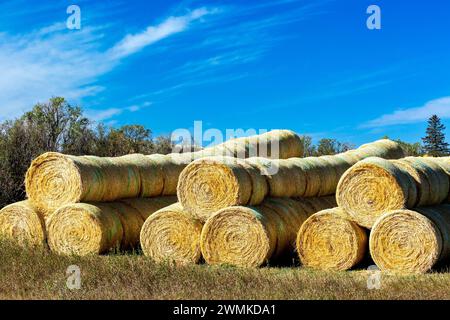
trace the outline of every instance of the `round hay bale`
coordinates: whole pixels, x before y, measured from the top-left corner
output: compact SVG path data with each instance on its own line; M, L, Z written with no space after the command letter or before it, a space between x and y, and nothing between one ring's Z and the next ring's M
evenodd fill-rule
M445 172L446 173L449 180L450 182L450 157L442 157L438 158L433 158L434 161L441 166L441 167ZM450 190L449 192L447 202L450 202Z
M298 175L299 172L293 170L293 165L290 161L284 160L275 160L260 158L250 158L245 161L260 170L256 172L254 172L266 181L266 186L268 183L268 190L264 196L267 195L268 194L273 197L291 197L297 194L297 186L299 183L303 176ZM262 197L259 202L254 201L249 205L256 205L262 202L265 197ZM260 185L264 184L261 180Z
M161 195L166 196L175 195L176 193L179 175L186 166L185 159L184 157L178 154L171 154L165 155L157 154L153 154L153 155L146 156L156 163L158 167L162 170L163 180L163 189Z
M437 204L441 203L446 200L449 194L450 184L449 177L443 168L433 159L423 158L418 157L410 161L423 163L423 167L429 167L428 174L429 179L431 187L432 187L430 193L435 196L430 204ZM412 159L410 158L404 158L407 159Z
M347 219L345 214L338 208L334 208L321 211L310 216L302 225L298 233L296 243L297 250L301 263L306 266L318 269L329 270L347 270L358 264L364 257L367 250L367 236L366 231L355 223Z
M310 158L294 159L293 161L296 168L300 168L300 170L304 173L306 182L306 186L304 194L297 196L306 197L314 197L318 195L320 191L321 187L321 172L320 174L321 167L318 162L315 161L313 157L308 157Z
M418 191L419 199L417 206L422 206L427 205L438 204L442 202L447 198L449 190L449 185L448 178L444 170L437 164L432 161L429 161L423 158L415 157L408 157L397 161L392 161L397 165L402 166L413 177L416 182ZM414 169L408 169L408 166Z
M377 218L387 211L409 207L413 207L417 202L417 192L416 185L412 177L400 168L391 162L380 158L368 158L356 164L343 175L339 182L337 189L336 197L338 205L351 216L355 222L364 227L371 228Z
M209 147L193 153L194 160L205 157L237 157L241 158L256 157L256 156L260 157L278 159L287 159L293 157L299 157L303 155L303 146L299 137L295 132L288 130L273 130L263 134L247 137L243 137L231 139L221 144L219 144L213 147Z
M185 213L181 205L177 203L160 210L149 217L145 222L142 228L140 236L141 247L145 255L150 257L157 262L168 261L173 261L180 264L193 263L197 263L201 260L200 241L200 235L202 228L202 224Z
M294 132L290 130L273 130L269 132L258 136L254 136L253 141L249 141L257 146L259 156L265 156L269 158L276 159L288 159L294 157L298 157L302 156L304 152L303 145L299 136ZM266 144L267 140L270 143Z
M206 221L201 234L201 248L205 261L210 264L229 264L244 267L255 267L263 265L270 261L275 261L293 256L295 245L296 234L301 225L315 209L304 210L308 205L304 206L302 201L283 198L268 198L260 205L256 207L235 206L222 209L215 213ZM309 200L314 201L325 203L323 199L318 198Z
M152 160L152 156L147 156L140 154L134 154L127 157L135 164L139 171L140 179L140 190L139 197L155 197L160 195L163 193L164 185L164 176L163 171L161 167L156 161Z
M27 194L34 206L43 212L52 212L65 204L76 203L82 201L110 201L120 198L131 198L139 195L141 182L138 168L133 163L132 157L127 156L116 158L102 158L90 156L77 157L51 152L37 157L32 163L26 174L26 186Z
M79 203L63 206L51 215L47 221L48 243L51 250L59 254L68 255L77 255L82 256L92 254L102 254L119 247L122 241L124 231L121 222L116 210L107 205L99 204L94 205L92 204Z
M329 166L333 169L334 173L333 177L332 192L334 193L336 189L339 179L354 163L349 164L343 157L339 157L336 155L332 155L334 156L328 155L330 156L321 156L320 158L327 162L328 166Z
M123 250L137 249L139 245L139 240L141 229L144 223L144 221L139 211L132 207L124 203L117 202L105 204L110 208L116 211L122 225L123 231L123 235L120 247Z
M275 251L278 237L277 225L281 225L281 221L277 214L270 209L266 208L255 209L241 206L233 206L218 211L207 220L203 228L201 235L201 250L205 261L209 264L229 264L237 266L250 267L256 267L266 263Z
M260 170L257 166L250 163L242 161L241 164L250 176L252 184L251 191L251 196L248 202L248 205L256 205L261 203L265 198L269 192L269 186L265 176L261 175Z
M177 202L177 197L173 196L167 196L163 197L147 198L143 198L125 199L120 201L125 203L138 211L144 221L146 221L150 215L163 208L173 204Z
M374 142L361 145L356 151L355 153L360 160L364 159L368 157L378 157L388 159L398 159L403 158L407 155L400 144L394 141L387 139L382 139Z
M124 156L112 158L106 157L86 156L82 157L95 164L96 164L99 169L96 173L101 179L96 182L102 186L102 193L92 196L88 193L81 198L82 201L87 202L95 201L102 202L108 202L123 198L130 198L139 196L141 185L140 173L135 161L135 155L128 155ZM90 184L82 187L84 188L92 186Z
M427 173L427 167L422 166L416 162L405 161L405 158L400 160L393 160L392 163L405 171L414 179L416 186L418 199L417 206L421 206L433 203L432 195L431 193L432 187L430 183L429 177Z
M33 207L29 201L21 201L7 206L0 210L0 237L2 240L6 240L16 244L22 247L45 247L46 243L46 234L44 216Z
M392 211L387 213L378 219L374 226L370 235L369 243L371 255L378 267L382 270L397 273L423 273L428 271L439 262L448 260L450 256L450 208L447 204L442 206L428 207L412 210L405 209Z
M248 204L252 196L252 178L248 172L238 159L221 157L211 157L197 160L188 165L181 173L178 188L178 198L183 208L194 218L204 221L213 213L222 208L242 204Z

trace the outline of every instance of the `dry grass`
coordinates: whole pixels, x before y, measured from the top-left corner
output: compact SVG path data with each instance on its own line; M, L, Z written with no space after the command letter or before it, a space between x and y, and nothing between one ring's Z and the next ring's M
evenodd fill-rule
M450 273L439 273L402 277L382 275L380 290L367 290L367 271L335 272L314 271L300 268L274 268L244 269L225 267L211 267L203 265L173 267L167 264L155 264L145 257L137 254L78 258L62 257L43 251L26 252L5 244L0 244L2 259L0 266L0 299L450 299ZM81 268L81 289L72 291L66 288L66 268L74 264Z

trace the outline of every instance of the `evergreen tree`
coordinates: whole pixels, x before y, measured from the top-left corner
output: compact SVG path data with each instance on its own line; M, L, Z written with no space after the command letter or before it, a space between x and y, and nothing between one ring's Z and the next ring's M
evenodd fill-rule
M432 115L428 121L428 126L426 130L426 137L422 138L424 145L424 149L427 154L431 156L441 156L448 155L450 151L449 148L449 144L445 140L445 132L444 134L445 127L443 123L442 125L440 118L436 115Z

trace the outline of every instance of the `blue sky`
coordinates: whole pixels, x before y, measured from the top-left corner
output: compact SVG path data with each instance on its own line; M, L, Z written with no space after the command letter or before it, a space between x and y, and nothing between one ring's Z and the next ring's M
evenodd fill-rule
M424 2L414 1L355 0L337 1L328 0L174 1L121 1L1 0L0 9L0 120L16 117L37 103L45 101L52 96L65 96L71 103L81 105L91 118L117 126L130 123L139 123L151 128L155 135L168 133L179 128L192 128L195 120L203 121L203 129L265 129L288 128L317 139L327 137L358 144L377 139L385 135L413 142L422 138L430 114L437 113L450 128L450 2L437 0ZM366 27L367 7L375 3L381 8L382 30L370 30ZM66 28L67 6L75 4L81 8L81 30L70 30Z

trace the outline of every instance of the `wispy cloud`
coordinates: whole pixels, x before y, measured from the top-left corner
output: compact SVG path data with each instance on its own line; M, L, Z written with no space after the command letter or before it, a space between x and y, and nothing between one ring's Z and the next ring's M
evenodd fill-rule
M445 97L433 100L432 100L424 104L423 106L405 109L401 109L389 114L382 115L382 116L373 120L369 121L361 126L363 128L373 128L391 126L395 125L415 123L425 121L432 115L435 114L444 119L446 118L450 118L450 97Z
M286 36L286 32L278 28L307 19L321 11L330 0L322 0L307 4L298 0L279 0L262 2L254 4L243 3L238 5L224 5L214 10L221 14L213 17L199 27L198 31L203 36L188 43L181 43L176 48L178 53L184 54L181 65L171 66L160 80L158 88L148 89L148 93L142 96L152 96L164 94L177 94L182 92L185 88L214 83L235 81L251 76L260 76L259 71L250 71L246 67L252 63L256 63L261 60L275 47L278 42L292 40L292 35ZM274 69L264 70L265 77ZM188 60L189 55L193 57ZM273 10L275 6L278 10Z
M0 118L11 118L30 108L35 103L45 101L50 97L58 95L63 96L70 100L77 100L100 92L105 89L98 81L100 77L114 69L122 60L154 43L186 30L192 22L214 12L205 8L201 8L189 12L182 16L170 16L156 26L149 26L141 33L130 35L126 35L118 42L105 50L101 46L105 30L105 26L89 27L84 27L80 30L74 31L67 30L62 23L58 23L24 34L0 33L0 87L2 91L0 98ZM106 110L102 117L117 115L119 111L114 109Z
M125 107L117 108L111 108L100 110L89 109L85 110L85 115L89 118L94 121L100 121L109 120L115 117L128 112L132 112L130 113L136 112L142 109L143 108L151 106L153 104L150 102L144 102L144 103L137 105L133 105Z
M174 34L184 31L188 27L190 23L207 15L215 12L215 10L209 10L204 8L194 10L185 16L170 17L158 25L156 26L150 26L144 31L138 34L128 35L122 40L110 49L109 53L113 59L121 58L137 52L141 50L147 46Z

